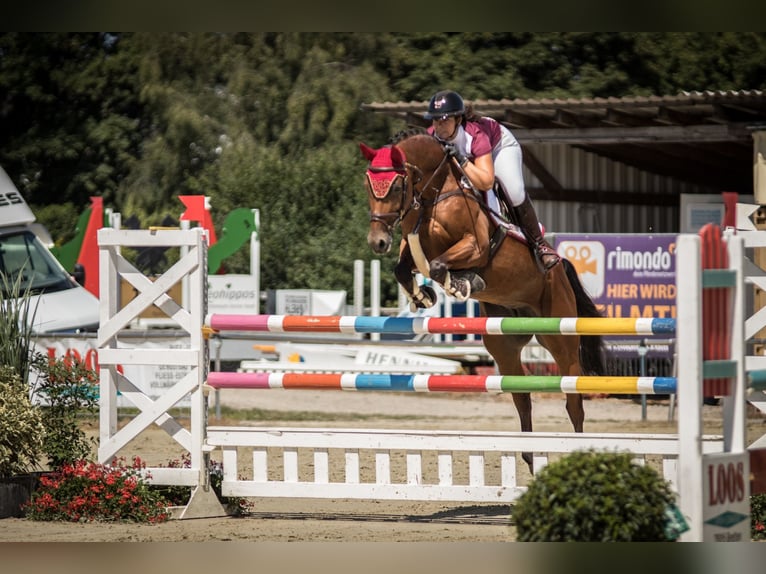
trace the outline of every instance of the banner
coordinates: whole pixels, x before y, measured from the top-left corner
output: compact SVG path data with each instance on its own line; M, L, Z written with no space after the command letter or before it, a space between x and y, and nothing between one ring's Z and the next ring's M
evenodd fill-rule
M118 365L117 370L154 401L166 394L167 390L188 373L192 367L172 365ZM83 362L87 368L97 370L99 366L95 335L91 338L73 337L41 337L34 340L36 350L52 358L68 357ZM190 345L189 337L176 337L126 338L118 341L118 348L167 349L188 349ZM134 407L134 405L118 395L117 407ZM174 406L181 407L189 407L191 403L188 395Z
M553 244L559 254L573 264L584 287L605 317L650 318L676 318L676 263L675 258L676 234L637 235L615 234L558 234L554 236ZM622 348L618 345L610 347L614 351L626 351L636 356L636 338L632 337L629 344ZM670 351L669 346L665 345L649 349L662 354ZM619 341L624 339L612 336L611 340ZM644 337L651 342L652 337Z

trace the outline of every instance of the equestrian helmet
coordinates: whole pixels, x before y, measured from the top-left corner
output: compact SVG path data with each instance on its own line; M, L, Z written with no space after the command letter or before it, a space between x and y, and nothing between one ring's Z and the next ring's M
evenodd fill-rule
M428 110L424 115L425 119L430 120L452 116L462 116L465 112L465 108L463 99L457 92L444 90L437 92L430 100Z

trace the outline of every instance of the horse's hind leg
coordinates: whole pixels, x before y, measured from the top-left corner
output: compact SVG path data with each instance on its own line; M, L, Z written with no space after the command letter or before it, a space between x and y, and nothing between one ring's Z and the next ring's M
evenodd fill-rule
M543 308L543 316L550 317L574 317L578 315L576 296L572 288L563 265L559 265L549 271L546 277L546 289ZM540 344L550 352L554 359L562 376L581 376L583 372L580 360L580 335L546 335L537 337ZM583 398L580 393L566 393L566 409L575 432L583 432L584 417Z
M486 349L493 356L500 375L525 375L521 359L521 350L531 338L530 336L508 335L485 335L483 339ZM524 393L512 393L512 398L520 420L520 431L525 432L533 431L532 414L532 404L530 392ZM531 474L533 471L533 457L531 452L522 452L522 459L528 464Z
M559 369L560 376L580 376L582 372L579 361L579 336L573 335L562 335L558 336L539 336L538 340L552 355ZM566 410L573 427L574 432L583 432L584 416L583 396L579 393L566 393Z
M532 432L532 405L530 393L512 393L514 404L519 415L521 432ZM527 463L530 473L534 475L533 453L529 451L524 451L521 455L523 460Z
M568 393L566 396L566 409L575 432L583 432L584 424L584 415L583 396L579 393Z

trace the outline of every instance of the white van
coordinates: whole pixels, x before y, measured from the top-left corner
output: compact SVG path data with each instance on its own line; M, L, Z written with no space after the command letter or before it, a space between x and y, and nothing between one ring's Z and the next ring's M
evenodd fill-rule
M0 270L12 285L19 273L22 273L21 293L29 286L31 310L35 310L33 329L38 334L67 333L97 331L99 326L99 300L74 280L48 249L53 244L50 235L43 225L35 222L35 216L5 171L0 166ZM4 284L0 279L0 291Z

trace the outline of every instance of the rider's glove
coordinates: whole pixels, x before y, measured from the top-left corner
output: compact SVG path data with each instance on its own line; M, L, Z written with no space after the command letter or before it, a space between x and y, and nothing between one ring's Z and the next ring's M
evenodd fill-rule
M453 143L448 143L444 146L447 154L455 158L460 166L463 167L470 159L468 155L461 152L457 146Z

